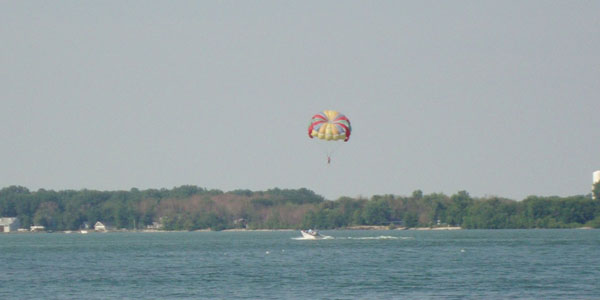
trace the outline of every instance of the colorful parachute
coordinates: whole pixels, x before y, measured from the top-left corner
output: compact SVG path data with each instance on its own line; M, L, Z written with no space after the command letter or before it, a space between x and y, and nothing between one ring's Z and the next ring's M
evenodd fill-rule
M308 129L308 134L310 138L315 137L322 140L333 141L341 140L348 141L352 130L349 119L339 112L331 110L324 110L324 111L313 116Z

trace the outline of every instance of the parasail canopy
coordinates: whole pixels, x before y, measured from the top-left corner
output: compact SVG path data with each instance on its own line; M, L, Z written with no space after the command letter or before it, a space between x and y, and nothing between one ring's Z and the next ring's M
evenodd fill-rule
M345 115L333 110L325 110L321 113L315 114L312 118L308 130L308 134L310 138L314 137L323 140L331 141L344 140L344 143L348 141L352 130L351 128L350 121Z

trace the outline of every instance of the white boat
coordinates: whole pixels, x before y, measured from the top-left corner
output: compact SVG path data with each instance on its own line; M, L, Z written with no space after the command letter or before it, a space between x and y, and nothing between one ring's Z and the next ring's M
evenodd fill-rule
M301 235L302 233L303 238L308 239L322 239L323 237L324 236L320 235L318 231L309 229L310 230L301 230Z

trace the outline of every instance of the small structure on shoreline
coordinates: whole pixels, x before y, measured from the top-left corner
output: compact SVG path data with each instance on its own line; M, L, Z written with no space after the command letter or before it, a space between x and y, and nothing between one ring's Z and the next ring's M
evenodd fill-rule
M0 233L4 233L17 232L18 228L20 227L20 223L18 218L14 217L2 217L4 218L0 218Z
M112 230L113 230L114 227L110 223L97 221L94 226L94 230L100 232L106 232Z
M248 228L248 224L247 220L243 218L240 218L233 221L234 227L242 229L246 229Z
M38 225L34 225L30 227L30 231L33 232L44 232L45 230L45 226Z
M157 222L153 222L152 224L146 226L146 229L149 230L162 230L164 227L162 223Z

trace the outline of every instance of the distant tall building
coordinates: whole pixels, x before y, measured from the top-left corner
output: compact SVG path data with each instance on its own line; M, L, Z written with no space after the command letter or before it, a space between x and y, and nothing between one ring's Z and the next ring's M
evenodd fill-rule
M592 190L594 186L594 185L599 182L600 182L600 170L593 172L593 181ZM594 197L595 199L595 195L593 195Z

